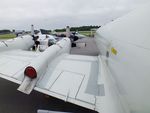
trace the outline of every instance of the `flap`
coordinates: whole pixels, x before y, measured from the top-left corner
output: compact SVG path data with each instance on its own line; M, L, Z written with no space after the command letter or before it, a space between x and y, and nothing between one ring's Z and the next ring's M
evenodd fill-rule
M95 109L95 105L96 101L95 95L87 93L86 90L89 85L88 85L90 80L90 76L94 76L93 74L97 75L98 71L98 65L97 61L98 61L97 57L92 56L72 55L65 54L58 57L51 62L48 67L46 74L40 78L35 88L35 90L36 90L45 94L67 101L93 110Z

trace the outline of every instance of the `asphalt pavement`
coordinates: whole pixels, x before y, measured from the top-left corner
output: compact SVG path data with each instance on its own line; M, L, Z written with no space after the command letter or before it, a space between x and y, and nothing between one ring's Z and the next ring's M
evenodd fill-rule
M85 43L86 46L84 47L73 47L71 50L71 54L87 55L93 56L97 56L99 53L99 51L96 45L95 38L91 38L87 37L88 38L83 38L76 41L76 44L81 43Z

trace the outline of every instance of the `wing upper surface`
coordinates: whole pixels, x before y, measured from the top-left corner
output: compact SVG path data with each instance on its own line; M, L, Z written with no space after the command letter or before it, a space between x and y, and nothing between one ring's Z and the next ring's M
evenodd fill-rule
M85 107L89 109L95 109L96 100L96 96L92 94L86 92L87 88L89 85L90 77L93 76L97 75L98 71L98 66L97 57L92 56L72 55L66 54L62 54L54 59L48 66L46 72L43 76L40 77L34 89L42 93L61 99L65 101L69 102ZM30 65L31 61L38 56L39 56L40 53L18 50L11 50L13 51L8 51L0 53L0 66L1 64L0 73L0 77L11 81L16 83L21 84L24 78L24 69L29 65ZM93 88L92 86L89 87Z
M39 55L37 54L39 53L29 51L17 50L10 50L12 51L8 51L0 53L0 67L1 65L0 72L0 77L5 78L3 79L7 79L13 82L20 84L23 79L24 75L23 76L24 69L29 63L30 65L31 60L32 60Z
M55 97L63 100L66 101L94 110L95 109L96 97L93 95L85 92L89 83L90 76L94 76L93 74L97 75L98 71L97 73L98 68L97 57L91 56L71 55L65 54L60 56L54 60L49 64L48 69L45 75L40 78L35 88L35 90Z

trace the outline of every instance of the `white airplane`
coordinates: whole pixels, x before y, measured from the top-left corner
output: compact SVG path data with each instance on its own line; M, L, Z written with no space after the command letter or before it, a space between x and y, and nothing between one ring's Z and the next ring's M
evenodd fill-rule
M150 54L150 10L150 4L147 4L142 7L130 13L125 16L114 21L98 29L96 36L96 41L98 46L100 50L100 56L91 56L73 55L69 54L70 52L70 38L65 38L53 45L49 47L42 53L30 52L18 51L18 52L10 50L1 52L0 57L0 77L11 81L16 83L20 85L18 90L29 95L33 89L40 92L63 100L86 108L94 110L100 113L150 113L150 97L149 99L150 91L150 64L149 60Z
M39 33L35 35L34 32L34 27L35 26L31 25L31 34L33 37L37 37L36 41L35 39L35 44L38 44L35 46L38 46L40 52L41 51L42 52L43 51L49 47L50 46L56 43L57 42L56 38L58 37L52 35L46 34L42 34L42 32L39 32Z
M57 41L54 36L50 35L46 35L40 34L42 35L37 35L40 37L36 40L39 42L39 51L41 51L41 52L45 50L50 46L54 44L56 44Z
M77 36L80 40L82 38L86 38L86 36L79 33L80 32L76 32L74 33L76 37Z

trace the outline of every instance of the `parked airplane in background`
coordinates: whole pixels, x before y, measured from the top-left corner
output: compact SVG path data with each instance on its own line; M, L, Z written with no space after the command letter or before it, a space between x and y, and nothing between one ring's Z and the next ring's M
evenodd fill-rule
M86 36L81 34L78 32L73 32L75 33L71 33L73 34L79 38L79 39L84 38L86 38Z
M57 40L53 37L55 36L47 35L38 35L39 37L36 41L39 47L39 51L41 51L41 52L45 50L50 46L54 44L56 44Z
M36 35L34 31L34 27L35 26L31 25L31 34L35 39L35 44L37 49L38 47L40 52L41 50L41 52L48 48L50 46L54 44L56 44L57 40L56 41L57 37L52 35L51 35L45 30L41 29L40 32L39 31Z
M71 42L69 38L64 38L55 44L49 47L43 52L39 53L35 52L27 52L20 50L15 50L16 48L2 52L1 51L0 58L0 77L4 78L13 82L20 84L18 90L29 95L33 89L40 92L63 100L69 102L73 103L86 108L98 111L100 113L149 113L150 109L150 97L149 99L150 91L150 68L149 70L150 64L149 60L150 54L150 15L150 4L147 4L142 7L130 13L125 16L114 21L98 29L96 33L96 42L100 50L100 56L94 56L72 55L70 54L70 48Z

